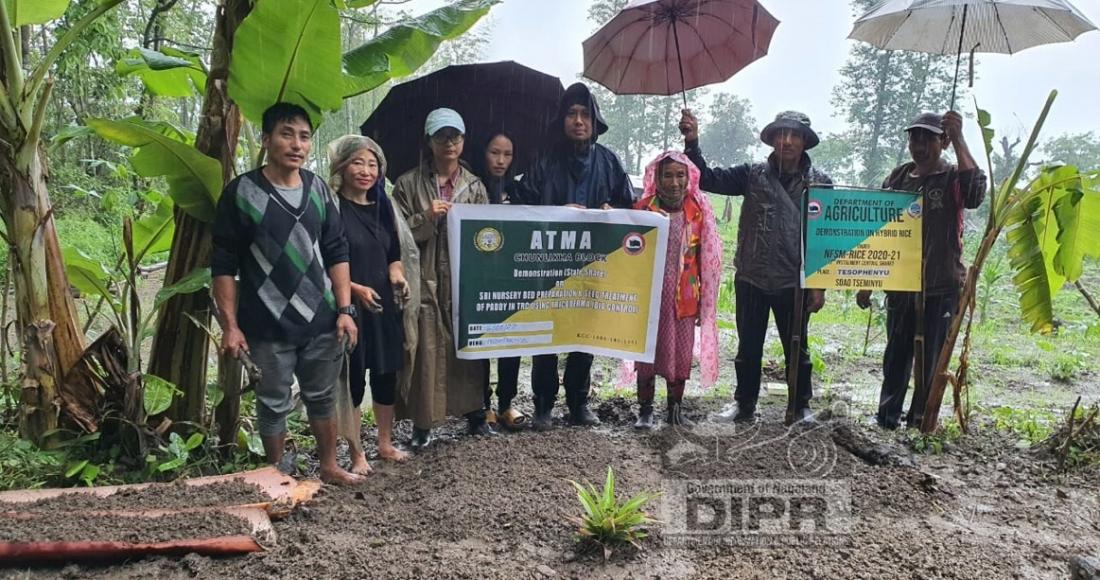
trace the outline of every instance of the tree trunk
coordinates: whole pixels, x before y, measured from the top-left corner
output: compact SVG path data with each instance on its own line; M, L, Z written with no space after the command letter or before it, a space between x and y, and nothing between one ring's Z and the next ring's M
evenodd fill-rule
M10 250L19 335L24 342L24 377L22 381L20 431L25 438L44 444L43 435L58 427L59 393L64 375L80 357L84 347L83 338L76 325L76 312L62 259L46 185L45 161L41 149L37 148L28 156L4 156L0 178L6 226L12 245Z
M204 417L209 340L204 326L209 326L211 309L209 292L197 292L174 297L164 305L159 317L150 359L149 373L175 384L184 395L174 399L166 414L175 422L186 421L202 424ZM228 182L233 176L236 147L241 126L240 112L226 94L227 81L233 36L250 9L249 0L222 0L218 13L205 99L196 138L196 149L222 162L224 181ZM175 212L176 223L169 261L165 276L165 285L174 284L196 268L209 266L211 254L210 225L200 222L177 208Z

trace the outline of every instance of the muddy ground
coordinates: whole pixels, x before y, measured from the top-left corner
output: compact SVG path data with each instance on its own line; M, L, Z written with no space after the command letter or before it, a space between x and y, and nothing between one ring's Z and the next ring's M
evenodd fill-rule
M272 501L271 497L258 486L240 481L217 482L201 486L184 485L180 480L168 488L124 489L104 497L85 494L66 494L62 496L21 503L0 501L0 512L11 511L43 513L54 512L126 510L131 511L222 506L246 505Z
M1095 471L1056 476L1049 462L1014 446L1014 439L992 432L965 438L940 455L911 455L899 434L879 431L837 406L838 416L814 429L788 430L781 425L781 406L765 405L761 423L736 429L704 421L689 432L666 428L649 435L633 431L630 402L612 398L599 405L605 425L594 429L561 427L547 434L524 432L484 438L461 437L462 423L448 425L448 436L404 465L376 464L376 472L361 489L325 488L314 502L275 525L279 542L264 553L229 559L157 557L115 565L2 570L4 578L538 578L1068 578L1069 561L1078 555L1100 555L1100 478ZM751 534L721 533L726 545L705 546L700 540L683 541L658 524L639 550L620 550L605 562L601 556L578 550L571 520L581 510L569 480L601 482L610 464L623 494L671 488L676 482L738 480L823 481L846 494L851 518L828 522L840 532L774 537L766 547L753 547ZM868 464L836 441L852 446L851 438L888 458L884 467ZM719 404L717 400L695 400L691 415L702 419ZM655 516L671 494L653 503Z
M137 543L154 543L195 538L215 538L251 534L252 526L247 520L230 514L215 512L174 514L154 518L142 517L122 517L106 515L70 514L61 517L56 513L38 513L25 517L0 516L0 542L61 542L106 541Z

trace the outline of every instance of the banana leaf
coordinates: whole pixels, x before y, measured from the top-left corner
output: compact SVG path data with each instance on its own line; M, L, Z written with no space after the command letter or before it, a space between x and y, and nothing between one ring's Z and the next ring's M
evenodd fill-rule
M343 55L346 86L344 92L344 97L351 97L371 90L390 80L410 75L431 58L442 42L456 38L468 30L490 11L501 0L464 0L452 5L443 7L391 28L377 37Z
M12 26L18 27L26 25L43 24L59 17L64 14L70 3L70 0L3 0Z
M203 154L190 145L170 137L135 121L117 121L91 118L85 123L106 140L138 149L131 159L131 163L138 174L144 177L165 177L169 186L169 193L175 203L185 212L201 221L213 222L216 204L222 189L222 166L217 160Z
M1054 211L1059 230L1057 236L1058 247L1053 260L1054 270L1071 282L1076 282L1082 276L1085 257L1100 258L1100 171L1089 174L1079 174L1071 184L1067 195L1063 197L1055 204Z
M310 115L315 127L321 123L324 112L337 110L342 106L341 63L341 36L338 10L331 0L258 0L235 34L229 76L229 95L237 104L245 117L258 125L265 109L277 102L290 102L302 106Z
M204 93L207 73L198 54L167 47L160 52L139 47L130 50L126 57L116 63L115 70L121 76L138 76L150 92L155 95L169 97L188 97Z

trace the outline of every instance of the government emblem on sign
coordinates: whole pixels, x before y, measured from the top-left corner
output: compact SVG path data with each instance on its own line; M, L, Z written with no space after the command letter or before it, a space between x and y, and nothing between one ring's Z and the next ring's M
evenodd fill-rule
M915 219L920 217L922 213L922 205L918 202L914 202L909 205L907 212L910 217Z
M475 246L480 252L490 253L498 251L503 246L503 236L501 232L495 228L491 227L485 227L477 232L475 236Z
M816 200L810 200L807 205L807 217L811 220L816 219L821 216L822 212L822 205L820 201Z
M646 244L644 236L640 233L636 232L631 232L624 237L622 246L624 251L629 255L634 256L640 254L644 251Z

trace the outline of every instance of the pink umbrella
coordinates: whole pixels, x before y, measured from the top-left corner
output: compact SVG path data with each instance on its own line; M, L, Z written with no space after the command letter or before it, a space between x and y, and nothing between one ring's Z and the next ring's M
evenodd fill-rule
M584 76L601 84L617 94L673 95L693 88L724 81L749 64L765 55L779 22L757 0L634 0L584 43Z

